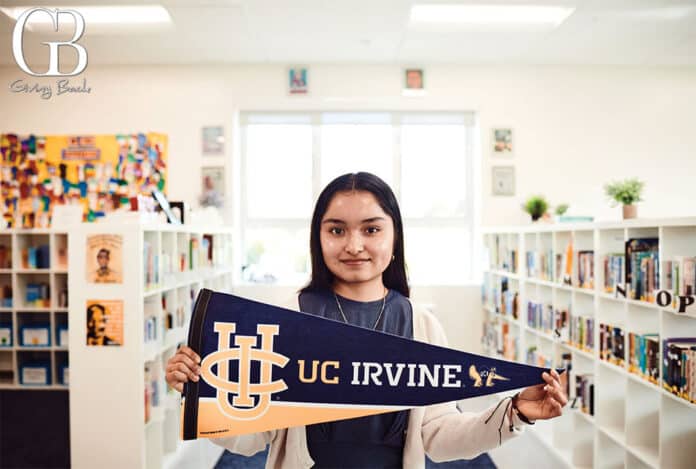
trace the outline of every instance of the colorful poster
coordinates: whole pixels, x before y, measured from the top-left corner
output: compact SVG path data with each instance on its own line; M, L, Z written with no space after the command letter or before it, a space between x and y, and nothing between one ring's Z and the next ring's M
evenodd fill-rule
M67 204L82 206L85 221L91 221L126 204L139 194L151 194L154 189L166 193L166 179L167 137L156 133L119 135L19 136L12 134L0 134L0 226L22 228L41 228L50 226L53 206Z
M223 437L370 415L501 392L543 383L542 372L550 370L462 352L284 309L230 295L203 289L198 296L192 317L188 346L201 356L201 380L185 384L181 429L184 439Z
M89 346L122 346L124 341L123 320L123 302L120 300L87 300L86 305L86 344Z
M87 282L94 283L122 283L123 262L122 253L122 245L123 243L121 235L101 234L103 235L92 235L87 238L86 265L86 270Z
M288 86L289 94L294 95L305 95L309 92L308 85L308 68L290 68L288 74Z

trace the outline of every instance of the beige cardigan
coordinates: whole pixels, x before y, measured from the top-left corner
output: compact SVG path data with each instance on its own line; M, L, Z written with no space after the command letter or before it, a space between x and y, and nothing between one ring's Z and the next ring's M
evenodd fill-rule
M425 468L425 455L436 462L460 459L471 459L484 452L498 446L500 437L498 431L505 407L504 403L495 411L495 415L487 423L483 422L493 413L495 405L480 413L461 413L454 402L411 408L409 419L403 456L403 468ZM265 449L266 445L270 444L270 449L265 468L280 469L311 468L314 464L308 450L305 425L290 428L224 438L214 438L210 440L234 453L250 456ZM413 327L415 340L443 346L447 345L445 333L439 321L428 310L413 304ZM508 416L506 415L501 429L503 442L521 433L524 425L515 415L513 418L513 431L510 430ZM298 299L282 306L288 309L298 310Z

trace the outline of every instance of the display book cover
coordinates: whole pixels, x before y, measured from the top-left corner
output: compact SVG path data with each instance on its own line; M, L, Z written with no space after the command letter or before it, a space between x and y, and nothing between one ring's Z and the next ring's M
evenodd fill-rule
M182 399L181 436L185 439L224 437L358 417L481 396L544 383L542 373L548 369L495 359L428 344L227 294L201 289L196 300L190 324L188 344L202 359L200 381L186 383Z

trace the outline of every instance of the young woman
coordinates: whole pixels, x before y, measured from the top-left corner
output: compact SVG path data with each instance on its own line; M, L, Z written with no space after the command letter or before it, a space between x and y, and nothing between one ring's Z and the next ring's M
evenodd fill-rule
M341 176L332 181L320 194L312 217L310 241L312 272L311 281L287 307L360 326L438 345L446 345L446 338L442 327L434 316L410 301L404 258L404 245L402 221L396 198L387 184L375 175L360 172ZM270 445L267 467L279 468L380 467L424 467L426 454L435 461L471 458L518 434L523 426L537 420L560 416L567 400L559 375L553 369L551 374L543 373L545 384L529 387L479 414L459 412L453 402L403 411L235 437L210 440L234 452L250 456ZM182 347L168 363L166 370L167 383L180 391L188 380L198 381L200 357L187 347Z

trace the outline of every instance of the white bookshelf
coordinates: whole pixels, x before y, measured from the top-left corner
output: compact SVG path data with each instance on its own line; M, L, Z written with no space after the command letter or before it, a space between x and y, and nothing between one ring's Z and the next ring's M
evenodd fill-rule
M67 291L68 277L67 233L59 230L45 229L2 229L0 233L0 314L0 327L11 327L11 345L0 345L0 390L68 390L67 380L63 382L61 370L68 365L68 344L59 342L59 329L68 327ZM36 345L23 342L21 329L25 326L48 326L49 345ZM48 366L48 380L43 384L22 384L22 368L26 365ZM47 246L48 265L39 268L28 264L27 249ZM32 284L41 284L47 287L48 297L45 302L27 302L27 287Z
M658 237L660 261L679 256L696 256L696 218L682 218L581 224L537 224L518 227L496 227L483 230L488 262L484 262L484 316L489 332L484 344L485 353L502 359L500 338L504 329L515 339L517 361L525 362L527 348L534 346L552 361L552 367L560 366L563 353L572 354L571 399L575 392L575 374L590 373L594 375L594 416L567 407L562 417L528 427L529 433L542 442L553 455L569 468L693 468L696 455L696 405L662 388L662 339L672 337L696 337L696 304L688 307L685 314L653 303L628 299L604 292L603 258L608 253L623 252L625 240L638 237ZM626 353L628 357L628 333L660 333L659 385L654 384L629 371L627 359L623 367L599 359L599 323L621 326L626 333ZM581 350L544 331L534 329L527 325L527 304L529 300L560 307L569 307L571 316L581 315L594 318L594 349ZM518 292L518 318L500 314L500 307L492 299L493 291L503 278L507 278L509 290ZM564 252L571 235L574 240L572 287L556 281L555 253ZM594 289L578 288L577 254L579 250L594 250ZM548 252L551 256L551 277L545 278L528 276L526 265L527 251ZM504 261L515 250L514 262ZM660 272L660 284L664 286L664 273Z
M179 437L180 417L180 395L166 385L164 372L167 360L175 353L178 344L186 342L192 307L199 290L204 287L219 291L231 292L233 274L231 266L232 230L227 228L205 228L143 223L136 219L81 224L70 232L71 265L70 270L70 319L71 383L70 410L71 432L71 462L73 468L93 468L96 461L106 461L109 467L147 468L212 467L223 450L205 440L182 442ZM86 267L86 245L88 236L100 234L121 235L123 240L123 284L87 284ZM123 346L86 346L86 301L99 299L123 301ZM153 391L158 395L145 419L146 367L154 374ZM145 243L151 246L157 278L146 284L146 266L143 257ZM208 262L207 255L201 248L203 235L213 236L212 262ZM146 317L157 317L154 338L146 342ZM166 318L170 313L173 318L171 328L167 328ZM199 250L190 249L191 241L198 241Z

